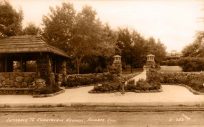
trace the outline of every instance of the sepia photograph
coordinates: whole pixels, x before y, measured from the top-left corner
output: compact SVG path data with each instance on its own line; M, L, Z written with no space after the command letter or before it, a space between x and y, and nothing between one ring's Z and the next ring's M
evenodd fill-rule
M0 127L204 127L204 0L0 0Z

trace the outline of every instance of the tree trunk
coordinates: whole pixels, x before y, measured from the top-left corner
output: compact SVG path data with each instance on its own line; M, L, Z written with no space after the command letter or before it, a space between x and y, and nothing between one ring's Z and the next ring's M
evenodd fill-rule
M76 59L77 72L77 74L80 74L80 67L81 59L82 58L78 57Z
M132 69L133 62L132 58L133 60L132 55L131 53L131 66L130 64L131 68L131 73L133 73L133 67Z

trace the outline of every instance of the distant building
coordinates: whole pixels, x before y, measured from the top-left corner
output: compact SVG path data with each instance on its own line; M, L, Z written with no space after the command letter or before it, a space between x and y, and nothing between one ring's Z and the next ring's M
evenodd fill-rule
M177 50L173 50L169 53L167 53L166 58L169 59L179 59L182 55L182 53L175 51Z

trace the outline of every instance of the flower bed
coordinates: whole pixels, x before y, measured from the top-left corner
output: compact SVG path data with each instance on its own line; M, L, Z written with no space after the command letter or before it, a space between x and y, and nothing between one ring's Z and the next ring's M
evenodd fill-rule
M69 87L87 86L85 85L87 85L99 83L108 81L112 80L113 77L112 76L110 73L96 73L92 74L78 74L68 75L67 77L67 81L62 84L62 86L70 88Z
M149 69L147 72L147 78L146 80L142 79L140 79L133 85L134 84L130 82L132 81L129 81L126 87L126 91L139 92L160 92L161 90L161 85L159 77L159 73L158 73L157 69Z
M152 70L147 73L148 78L146 79L148 80L140 79L139 81L135 82L135 80L129 80L125 86L124 81L128 80L123 78L124 77L115 77L113 81L109 82L106 82L101 84L95 85L93 90L90 91L90 93L107 93L116 92L120 92L124 89L125 92L157 92L161 91L161 85L158 78L159 75L158 75L157 71Z
M111 93L115 92L122 91L122 88L120 83L114 82L106 82L102 84L99 84L95 85L93 89L90 91L88 92L91 93Z
M90 93L110 93L115 92L122 91L122 87L124 83L124 79L121 77L117 76L113 76L111 81L107 81L100 84L96 84L94 87L91 91L88 92Z
M125 91L130 92L150 92L154 91L152 92L160 91L161 87L160 83L155 83L157 82L151 83L150 83L143 79L138 79L140 80L136 82L136 84L131 83L131 81L129 82L128 83L125 87Z
M160 72L160 81L161 83L170 84L184 84L190 87L195 90L200 92L204 92L204 85L203 87L204 81L204 73L202 72Z

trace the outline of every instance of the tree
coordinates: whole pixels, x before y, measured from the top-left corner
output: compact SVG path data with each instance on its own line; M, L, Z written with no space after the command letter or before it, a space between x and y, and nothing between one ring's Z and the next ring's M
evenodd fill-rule
M119 29L118 32L117 45L120 50L122 58L122 61L124 66L128 65L132 65L132 59L133 59L132 57L134 53L133 52L133 44L131 32L126 28L124 29Z
M4 37L17 35L21 32L22 28L22 24L23 14L21 10L17 12L8 2L4 1L5 2L0 2L0 38Z
M118 33L118 37L117 44L119 49L120 49L122 57L123 64L124 66L129 65L130 65L131 69L131 73L133 67L142 67L144 65L146 58L147 50L146 46L146 42L144 38L139 33L134 30L132 32L126 28L124 29L119 29Z
M106 24L102 26L102 29L100 35L100 43L97 44L97 49L93 55L89 56L89 62L90 68L93 68L94 70L94 72L100 72L107 71L108 69L108 65L112 64L111 59L112 57L115 53L116 42L117 36L116 32L112 30L111 29L108 24Z
M116 32L112 30L108 24L106 24L102 26L102 29L100 34L100 38L101 42L98 45L98 50L97 50L99 55L106 57L109 57L113 55L114 53L115 55L115 50L114 50L116 46L117 34Z
M35 25L36 24L30 23L23 29L22 34L25 35L36 35L40 33L41 32L40 28Z
M56 8L50 7L50 13L46 16L43 17L43 26L44 26L43 30L43 34L42 34L44 38L48 43L61 49L67 52L70 49L69 44L73 36L73 29L75 21L76 12L73 6L73 4L67 3L63 3L61 4L63 5L59 6L54 7Z
M204 39L203 41L204 37L204 32L200 32L196 35L196 39L193 41L194 42L190 44L185 47L182 51L183 56L186 57L204 57Z
M156 49L154 51L155 57L155 61L160 64L165 58L166 56L166 48L164 44L158 39L156 43Z
M118 33L117 44L117 45L121 52L122 57L123 65L130 65L131 69L131 73L132 71L132 67L143 67L146 61L146 56L149 54L153 54L156 56L155 59L156 62L159 63L165 58L166 52L165 47L160 41L160 40L157 41L152 37L148 39L146 39L143 37L137 32L133 30L132 32L126 28L124 29L119 29Z
M166 53L166 49L162 42L158 39L157 41L152 37L151 37L146 41L147 43L146 42L147 51L147 55L150 54L151 54L155 55L155 59L156 63L160 63L159 64L165 59Z
M80 73L80 67L81 61L85 56L89 56L93 54L98 55L100 54L100 52L99 48L103 41L101 39L101 34L103 30L103 26L99 19L96 19L96 13L91 7L87 6L83 7L82 11L77 14L76 19L76 23L74 28L73 39L74 40L70 41L71 49L71 55L76 59L77 73Z
M143 67L144 63L145 65L147 51L146 47L145 43L146 45L146 39L145 41L144 37L141 36L138 32L134 31L133 30L132 36L133 40L132 38L134 45L134 55L133 60L134 58L133 63L133 67L134 67L138 68Z
M71 59L76 61L77 74L78 73L80 73L80 66L83 59L83 58L93 56L110 56L111 53L112 55L112 47L114 47L114 43L112 43L114 40L114 36L113 32L109 29L109 27L103 25L97 17L96 13L91 7L87 6L83 7L83 9L78 13L77 14L72 4L67 3L63 3L62 6L58 6L55 8L50 8L50 13L46 16L44 16L43 21L44 26L43 30L43 34L42 34L46 41L52 45L62 49L63 50L67 52Z

